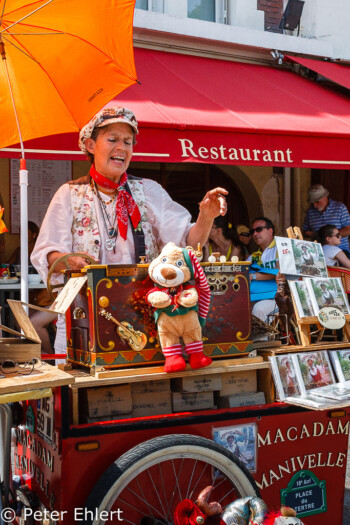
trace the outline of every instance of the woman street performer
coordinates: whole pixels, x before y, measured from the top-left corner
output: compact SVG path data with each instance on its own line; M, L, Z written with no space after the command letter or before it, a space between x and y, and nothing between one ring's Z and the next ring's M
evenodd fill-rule
M97 113L81 131L79 137L79 145L92 164L89 175L62 185L52 199L43 222L31 259L33 264L46 283L49 268L60 257L71 252L85 252L101 264L127 264L139 262L139 256L146 256L149 261L156 257L167 242L172 241L180 246L206 244L215 216L225 215L227 208L225 195L229 192L222 188L216 188L208 192L200 203L197 221L192 225L189 212L171 199L165 190L153 180L137 178L127 174L139 125L132 111L119 107L109 107ZM63 318L58 320L55 347L56 353L66 352L66 341ZM70 257L68 261L71 269L79 269L87 265L83 257ZM57 264L57 272L67 267Z

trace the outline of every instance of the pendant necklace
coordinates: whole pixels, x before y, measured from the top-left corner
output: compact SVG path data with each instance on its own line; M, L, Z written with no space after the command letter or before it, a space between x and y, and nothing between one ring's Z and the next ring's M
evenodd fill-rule
M113 198L106 203L102 199L99 192L96 187L96 191L94 191L97 196L105 228L108 238L105 243L106 250L115 252L116 241L117 237L117 229L115 228L117 212L116 211L116 206L114 206L114 212L112 216L109 215L107 211L107 204L113 204L117 197L117 194L113 196ZM95 184L93 189L95 190Z

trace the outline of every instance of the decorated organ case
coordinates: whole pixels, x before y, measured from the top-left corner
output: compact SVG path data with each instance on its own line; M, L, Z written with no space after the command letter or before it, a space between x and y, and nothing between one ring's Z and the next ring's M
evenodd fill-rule
M126 265L90 266L83 270L87 275L87 282L78 293L66 313L67 333L67 361L89 367L98 366L112 368L151 364L162 364L164 360L157 336L157 330L154 320L152 307L145 302L145 294L154 286L148 274L148 264ZM234 263L225 263L202 263L211 291L211 302L206 324L202 332L205 354L214 359L225 358L249 353L252 348L250 339L251 325L249 290L249 262Z

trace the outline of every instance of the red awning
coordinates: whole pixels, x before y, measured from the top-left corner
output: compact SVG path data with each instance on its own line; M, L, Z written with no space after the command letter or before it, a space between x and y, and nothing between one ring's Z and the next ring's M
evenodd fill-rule
M327 78L340 85L350 89L350 67L346 65L325 61L320 61L298 57L293 56L285 55L285 59L292 62L297 63Z
M116 104L128 107L134 111L140 123L140 130L133 160L167 162L201 162L217 164L293 166L308 167L334 167L345 168L350 165L350 101L347 97L283 69L135 48L136 67L141 84L130 87L116 99ZM25 143L28 158L81 159L77 147L77 135L71 134L32 141ZM2 151L1 156L14 156L12 151ZM35 150L40 148L40 156Z

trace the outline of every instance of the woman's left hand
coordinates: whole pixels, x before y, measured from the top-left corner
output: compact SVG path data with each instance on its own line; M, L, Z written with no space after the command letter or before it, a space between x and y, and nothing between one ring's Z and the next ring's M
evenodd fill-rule
M200 212L208 218L213 219L220 215L225 215L227 211L226 195L228 195L228 191L223 188L218 187L214 189L209 191L208 191L203 199L199 204Z

